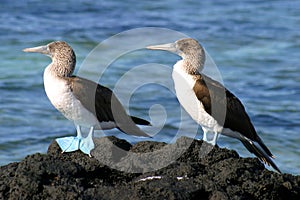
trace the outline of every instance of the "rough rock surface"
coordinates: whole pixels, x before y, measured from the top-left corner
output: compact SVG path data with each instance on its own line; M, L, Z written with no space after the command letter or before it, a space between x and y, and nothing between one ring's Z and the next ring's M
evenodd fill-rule
M300 199L300 176L294 176L287 174L280 174L266 170L257 158L240 158L235 151L210 146L202 141L197 141L184 137L180 138L173 144L169 145L157 142L140 142L132 146L127 141L118 139L114 137L95 138L95 149L92 153L92 158L78 151L71 153L62 153L55 141L49 147L47 154L36 154L28 156L21 162L0 167L0 199ZM174 160L168 164L170 156ZM184 144L190 144L188 150ZM168 165L156 170L163 165ZM202 153L199 153L200 148Z

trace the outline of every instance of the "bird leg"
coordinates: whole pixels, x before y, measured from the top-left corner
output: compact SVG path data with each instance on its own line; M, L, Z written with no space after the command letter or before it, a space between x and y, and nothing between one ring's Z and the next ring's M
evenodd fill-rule
M203 141L204 141L208 142L207 135L207 131L204 131L203 134Z
M215 146L216 145L219 134L220 133L215 132L217 133L214 133L214 136L212 142L211 140L211 144Z
M93 125L90 129L88 136L86 138L82 138L80 142L80 147L79 147L82 152L89 155L91 158L91 154L90 153L92 149L94 149L93 135L94 131L94 127Z
M207 133L208 135L209 131L209 130L203 127L202 126L203 134L203 141L210 143L209 142Z
M77 135L77 137L81 139L82 138L81 127L78 125L76 125Z
M216 145L219 134L220 133L215 132L212 140L209 140L208 137L208 133L210 133L207 129L203 128L203 141L204 141L210 144L215 146Z

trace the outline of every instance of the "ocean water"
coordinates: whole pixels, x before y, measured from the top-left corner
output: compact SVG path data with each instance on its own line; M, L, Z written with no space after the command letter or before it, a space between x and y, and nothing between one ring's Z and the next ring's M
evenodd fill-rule
M0 7L0 117L0 165L22 160L27 155L38 152L45 153L52 140L58 137L75 134L75 126L63 117L51 104L47 98L43 86L43 70L50 62L49 58L42 55L22 53L23 48L46 44L55 40L66 40L74 49L77 55L77 70L84 62L89 53L101 42L121 32L144 27L157 27L171 29L182 33L199 40L216 64L226 87L241 99L258 133L276 157L275 162L284 173L300 174L300 67L299 63L300 41L300 26L299 1L208 1L174 1L168 0L160 2L131 0L127 1L40 1L36 0L12 1L3 0ZM163 116L164 122L157 118L152 118L153 124L164 124L152 140L172 142L181 123L181 113L179 104L172 90L171 67L180 57L164 52L155 52L141 49L121 56L113 61L99 82L113 90L116 83L129 71L144 64L157 63L168 66L163 73L150 67L140 72L138 80L133 75L130 80L132 84L145 77L145 80L155 79L161 84L153 83L146 84L136 89L128 103L122 95L127 95L126 84L122 84L123 90L117 95L131 114L150 120L152 115ZM218 142L219 146L237 150L244 157L252 156L240 142L226 137L221 137ZM112 134L133 142L144 140L125 136L117 130L104 131L108 135ZM186 116L183 122L187 128L186 135L189 135L189 126L192 132L196 124ZM93 75L97 67L83 73ZM199 129L196 138L202 138L202 133ZM102 136L103 132L95 135Z

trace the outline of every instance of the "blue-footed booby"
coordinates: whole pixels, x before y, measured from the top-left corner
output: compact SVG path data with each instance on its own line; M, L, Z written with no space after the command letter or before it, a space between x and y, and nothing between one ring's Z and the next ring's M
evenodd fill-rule
M172 76L174 83L176 95L181 105L189 114L202 128L204 133L203 140L215 145L219 134L221 133L227 136L239 139L250 152L255 154L260 160L271 166L280 173L279 169L272 160L274 157L258 135L246 112L244 107L240 100L220 83L201 73L204 67L205 59L205 52L203 48L196 40L189 38L184 38L172 43L159 45L149 46L146 48L153 50L165 50L179 55L182 59L173 66ZM213 140L208 140L207 135L209 132L214 134Z
M94 129L103 129L101 130L116 128L127 134L138 136L150 137L140 129L136 124L143 125L151 125L148 121L135 117L127 115L126 111L110 89L93 82L84 78L72 75L76 64L76 57L74 51L66 42L60 41L50 42L48 45L24 49L23 52L35 52L44 54L50 57L52 61L46 68L44 71L44 87L47 95L54 107L58 110L68 119L74 122L77 132L77 137L71 137L57 138L56 141L64 153L67 152L75 151L79 149L86 154L91 156L90 152L94 148L93 135ZM85 127L89 128L89 135L85 138L82 136L81 127Z

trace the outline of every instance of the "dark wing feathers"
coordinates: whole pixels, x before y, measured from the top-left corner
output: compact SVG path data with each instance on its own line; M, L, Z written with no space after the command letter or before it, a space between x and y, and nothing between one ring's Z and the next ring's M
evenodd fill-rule
M279 169L270 157L274 157L273 156L269 149L265 145L261 139L257 134L251 122L249 117L246 112L244 107L238 98L234 96L234 95L218 82L204 75L199 74L195 85L193 89L195 92L197 97L202 103L206 112L213 116L217 121L221 125L232 130L240 133L247 138L241 138L241 141L244 145L250 152L255 154L260 160L270 165L276 170L281 173Z
M128 116L125 110L117 98L110 89L83 78L75 77L77 76L73 76L68 78L72 92L75 96L82 104L85 108L94 114L97 118L99 122L115 121L119 129L128 134L149 137L136 126L134 122L142 123L143 126L147 121L139 118L135 117ZM150 125L149 121L147 125Z
M112 92L110 89L95 83L86 79L80 78L73 76L74 77L70 77L70 84L72 92L76 98L80 100L80 101L84 107L95 115L100 122L103 121L107 122L108 121L114 121L113 115L110 108L111 108L111 100ZM97 94L96 96L94 95Z
M137 124L142 125L151 126L151 123L148 121L137 117L131 116L130 116L134 123Z
M224 127L240 133L251 140L258 142L268 155L272 157L272 155L268 148L264 144L257 134L253 125L252 124L250 119L246 112L244 107L238 98L218 82L202 74L197 76L197 80L194 89L196 93L198 99L203 102L204 107L206 111L216 119L219 124L224 126Z

